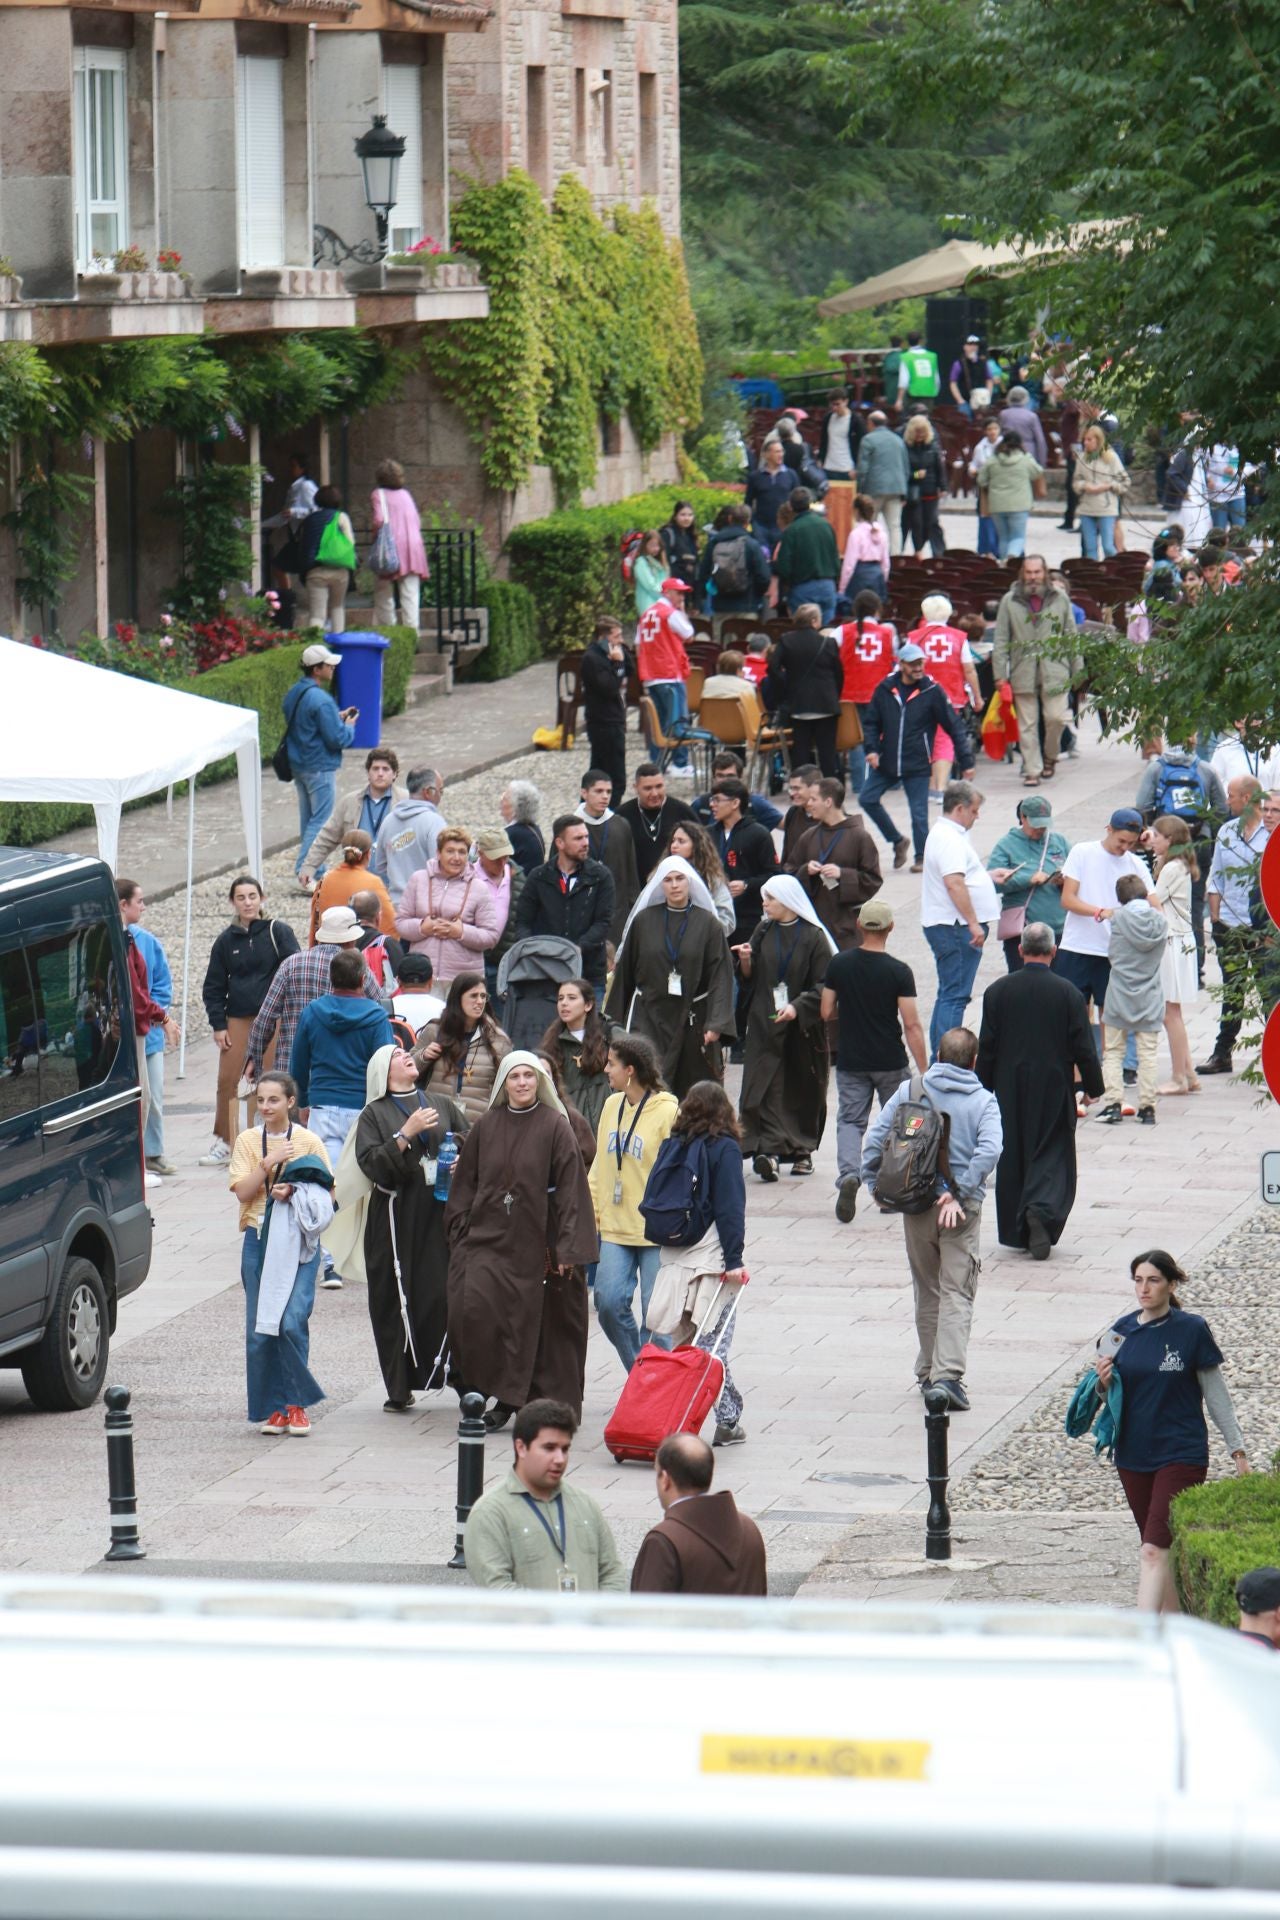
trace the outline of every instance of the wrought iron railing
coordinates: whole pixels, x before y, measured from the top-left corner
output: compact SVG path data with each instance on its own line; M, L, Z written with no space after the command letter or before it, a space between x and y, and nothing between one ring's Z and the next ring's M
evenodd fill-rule
M483 629L477 606L477 535L475 529L451 528L424 529L423 535L430 571L429 593L434 613L437 646L442 655L448 651L456 668L460 646L477 646L483 638Z

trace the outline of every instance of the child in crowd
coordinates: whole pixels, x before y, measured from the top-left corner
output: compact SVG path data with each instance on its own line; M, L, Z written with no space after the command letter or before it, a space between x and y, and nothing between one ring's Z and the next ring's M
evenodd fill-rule
M1164 1022L1165 1000L1161 974L1169 926L1162 913L1148 903L1148 884L1137 876L1125 875L1116 882L1117 907L1111 912L1110 973L1102 1015L1105 1030L1104 1067L1104 1105L1099 1119L1110 1125L1122 1120L1124 1050L1129 1032L1135 1033L1138 1061L1138 1119L1142 1124L1155 1125L1158 1037Z

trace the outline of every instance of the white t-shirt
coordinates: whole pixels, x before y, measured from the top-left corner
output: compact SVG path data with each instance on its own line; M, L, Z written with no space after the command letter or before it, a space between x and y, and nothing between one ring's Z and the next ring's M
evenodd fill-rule
M417 1032L421 1031L428 1022L441 1016L445 1007L445 1001L430 993L396 991L392 996L392 1010L396 1017L401 1018Z
M1080 898L1096 907L1116 907L1116 883L1126 875L1134 875L1143 880L1149 892L1153 885L1150 872L1133 853L1109 854L1100 842L1079 843L1070 850L1062 870L1065 877L1073 878L1078 882ZM1059 944L1062 950L1104 956L1109 952L1111 926L1109 920L1098 921L1092 917L1068 911Z
M921 921L924 926L965 924L945 885L945 876L960 875L965 881L977 920L988 925L999 917L999 903L995 886L971 843L967 831L954 821L944 817L929 830L924 854L921 901Z

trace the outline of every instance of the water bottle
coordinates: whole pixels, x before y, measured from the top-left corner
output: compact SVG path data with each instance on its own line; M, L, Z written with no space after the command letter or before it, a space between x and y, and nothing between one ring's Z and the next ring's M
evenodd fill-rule
M447 1131L438 1153L434 1192L434 1196L437 1201L446 1202L449 1197L453 1171L458 1158L458 1147L456 1137L452 1131Z

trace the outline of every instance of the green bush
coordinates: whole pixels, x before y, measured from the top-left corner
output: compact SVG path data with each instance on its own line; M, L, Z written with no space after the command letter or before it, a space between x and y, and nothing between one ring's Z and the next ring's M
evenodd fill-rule
M238 659L200 674L182 686L184 691L258 712L260 746L264 762L273 754L284 732L282 700L298 675L302 646L290 644ZM67 803L0 803L0 845L34 846L92 821L92 808ZM386 718L404 711L408 683L414 666L417 635L408 627L384 628L393 643L384 658L383 713ZM237 769L234 755L204 767L197 776L198 786L231 778ZM135 671L130 678L148 677Z
M1261 1565L1280 1565L1280 1472L1261 1472L1238 1478L1211 1481L1180 1494L1172 1505L1173 1563L1181 1603L1188 1614L1233 1628L1239 1618L1233 1591L1242 1573Z
M593 621L602 613L634 614L634 603L620 572L620 541L630 531L660 527L680 499L690 500L700 523L710 520L739 490L669 486L634 495L613 505L564 511L514 529L505 542L514 580L531 591L537 608L539 643L542 653L553 655L588 642Z
M481 681L492 681L507 677L540 658L536 602L528 589L518 584L489 579L477 586L477 601L489 611L489 637L487 649L475 659L469 678Z

